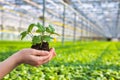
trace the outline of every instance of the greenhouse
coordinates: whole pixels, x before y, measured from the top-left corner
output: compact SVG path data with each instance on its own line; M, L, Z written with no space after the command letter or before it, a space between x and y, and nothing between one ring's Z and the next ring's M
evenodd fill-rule
M120 22L120 0L0 0L0 79L5 80L120 80ZM29 55L33 55L35 52L34 56L42 60L36 63L36 64L32 62L33 58L32 57L27 62L26 60L31 57ZM19 65L15 66L15 62L19 61ZM43 60L46 56L50 56L48 60L47 59ZM42 52L39 54L35 53L36 51ZM50 54L43 54L45 52Z

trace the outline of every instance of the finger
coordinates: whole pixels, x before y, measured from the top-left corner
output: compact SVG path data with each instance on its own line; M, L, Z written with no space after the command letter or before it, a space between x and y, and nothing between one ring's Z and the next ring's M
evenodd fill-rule
M49 58L51 56L49 55L45 56L39 56L39 57L38 61L42 61L41 62Z
M50 50L50 55L49 60L50 60L55 56L56 56L55 50L56 49L52 48Z
M39 64L36 65L36 67L37 67L43 64L48 62L49 60L49 58L50 56L47 57L43 59L42 57L42 60L39 60Z
M35 66L37 67L48 62L49 62L49 58L45 60L37 65Z
M51 53L49 59L50 61L53 57L53 53Z
M54 48L50 50L50 55L49 60L51 60L56 54L54 50Z
M35 53L36 56L45 56L49 55L49 52L47 51L40 50L36 50Z
M44 64L50 61L49 58L44 61L43 60L43 64Z
M56 56L56 53L54 48L51 48L50 51L51 54L53 54L53 56Z
M44 64L50 61L50 59L48 58L44 60L40 65Z

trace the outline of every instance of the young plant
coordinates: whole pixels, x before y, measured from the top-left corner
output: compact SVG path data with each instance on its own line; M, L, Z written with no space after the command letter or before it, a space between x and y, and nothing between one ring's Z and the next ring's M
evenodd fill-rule
M20 35L21 35L21 40L27 36L28 35L30 35L32 39L32 44L31 48L37 49L40 50L45 50L49 51L49 41L54 38L50 36L54 34L56 35L60 35L56 33L54 28L50 25L47 27L45 27L39 23L36 24L32 23L34 24L30 24L27 30L22 32ZM35 26L37 28L36 32L40 34L37 35L33 35L32 31Z

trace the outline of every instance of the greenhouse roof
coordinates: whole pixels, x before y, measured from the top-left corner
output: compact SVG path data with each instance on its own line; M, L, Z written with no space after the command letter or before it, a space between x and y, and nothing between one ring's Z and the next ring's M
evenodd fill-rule
M58 21L61 21L62 17L61 15L63 14L63 4L67 5L68 9L66 11L67 15L66 18L68 19L68 23L67 21L68 25L70 22L69 20L73 19L73 16L71 16L74 12L78 12L76 13L80 16L79 17L83 16L85 20L88 20L83 24L86 25L87 21L88 22L93 24L98 27L91 28L94 30L92 31L96 31L103 35L107 37L118 37L120 33L118 30L119 28L120 30L120 24L119 26L120 20L120 4L119 0L62 0L46 0L46 16L49 17L54 17L52 18ZM42 16L42 11L43 5L42 7L43 1L44 0L3 0L1 4L1 1L0 4L7 8L13 9L20 12L24 14L35 15L37 17ZM81 19L78 19L78 23L81 22ZM10 5L6 5L7 1L9 4ZM19 5L15 8L14 7L15 5ZM10 6L13 4L14 4L14 6ZM85 26L88 27L88 28L91 26ZM65 2L68 1L68 3ZM31 12L33 13L30 13Z

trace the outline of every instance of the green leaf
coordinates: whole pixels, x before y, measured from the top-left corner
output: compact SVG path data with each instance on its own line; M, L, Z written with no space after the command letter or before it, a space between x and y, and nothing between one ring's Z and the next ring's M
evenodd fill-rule
M59 36L61 36L57 33L52 33Z
M36 24L30 24L28 28L28 32L31 32L33 28L35 25Z
M47 35L43 35L45 36L42 36L43 41L49 42L52 38L53 40L53 38Z
M55 30L50 24L49 27L46 27L46 32L51 33L49 34L53 34Z
M49 34L54 34L60 36L58 33L54 32L54 30L52 28L48 27L46 27L46 32L51 33Z
M55 30L52 25L49 25L49 27L53 33Z
M28 33L29 32L25 31L20 34L21 36L21 41Z
M42 33L41 32L39 29L35 31L38 33Z
M42 25L39 23L38 22L36 26L38 27L38 28L40 32L45 32L46 28Z
M46 27L46 32L53 34L52 33L52 32L49 27Z
M34 36L32 39L32 44L34 45L41 42L40 36Z

